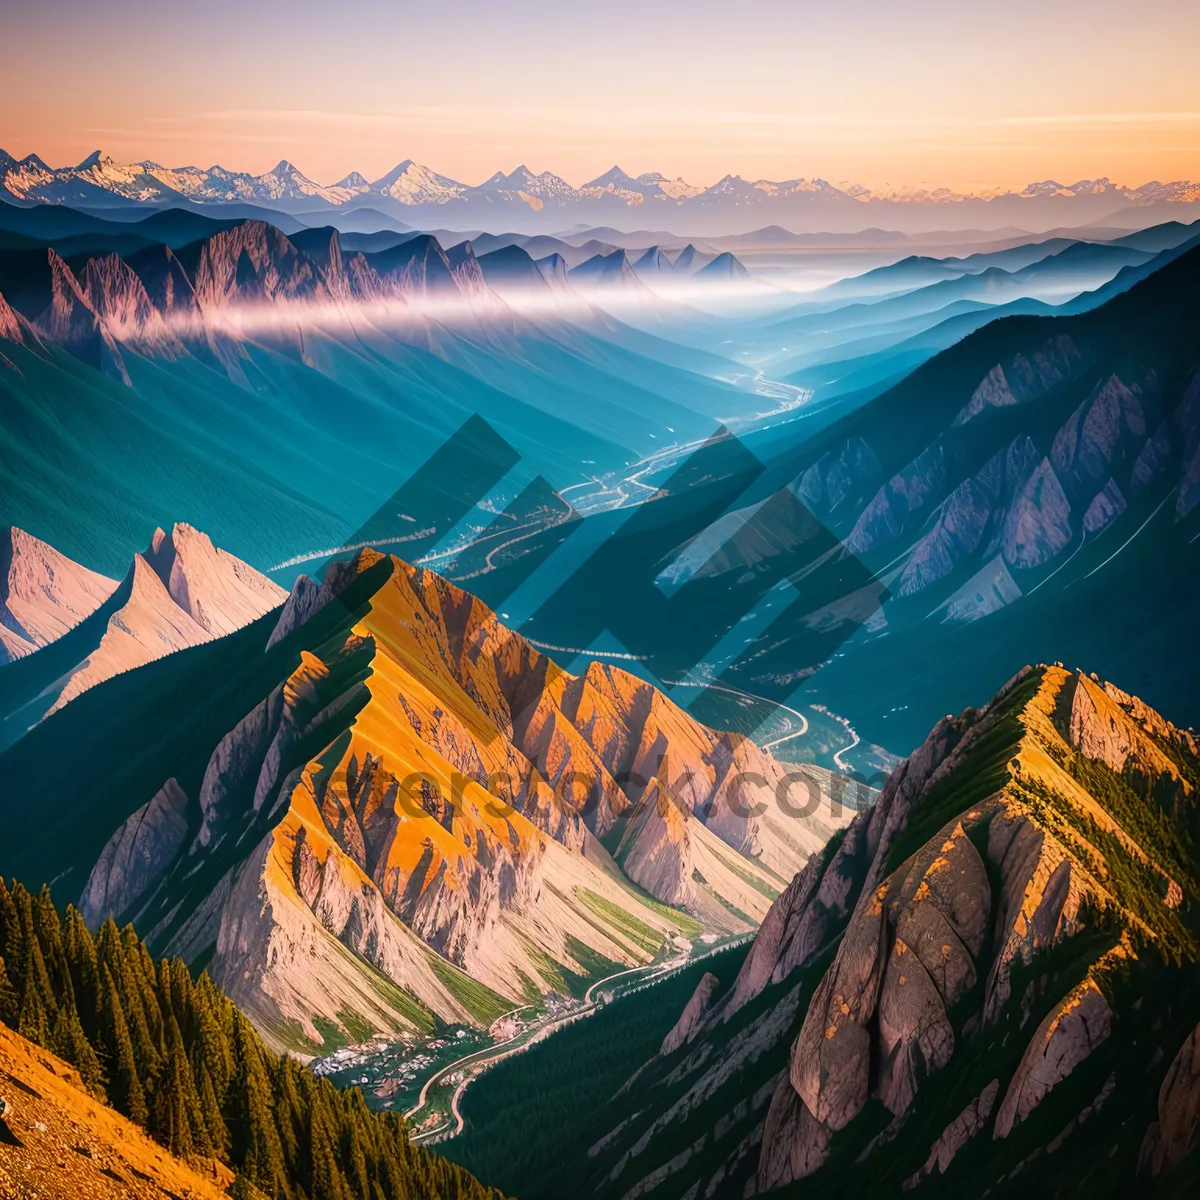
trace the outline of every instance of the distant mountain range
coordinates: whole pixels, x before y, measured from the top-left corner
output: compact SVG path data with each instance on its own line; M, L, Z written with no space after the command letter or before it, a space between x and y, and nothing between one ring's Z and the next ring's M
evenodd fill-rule
M1065 662L1095 661L1106 676L1119 675L1190 723L1197 717L1190 677L1173 666L1194 635L1192 608L1200 498L1200 378L1196 336L1200 246L1185 244L1146 263L1126 265L1110 283L1047 316L1015 313L965 336L865 404L851 397L829 402L842 416L816 435L790 434L785 426L747 439L764 459L775 443L793 440L772 472L841 543L847 559L871 570L882 601L856 639L824 666L811 686L834 711L855 714L855 730L867 742L908 746L920 732L913 715L961 708L968 678L996 680L1025 652L1057 650ZM746 655L723 677L728 684L758 694L803 670L798 649L818 620L845 621L860 581L843 582L833 557L804 577L824 607L772 625L777 653ZM730 519L753 517L723 541L716 526L672 566L673 585L697 575L737 579L772 566L764 547L782 546L790 524L767 501ZM845 309L814 318L832 328ZM961 281L931 284L931 292Z
M556 228L568 217L644 220L649 209L657 221L720 228L766 216L795 221L820 217L826 226L873 223L886 212L896 224L911 223L916 213L936 213L943 224L957 224L965 214L990 224L1020 216L1030 225L1067 219L1093 220L1128 208L1141 209L1200 202L1200 181L1149 182L1133 188L1101 178L1064 185L1052 179L1031 183L1021 191L988 195L966 194L942 187L880 194L858 184L834 184L822 179L750 180L731 174L706 187L651 172L632 177L617 166L577 188L552 172L535 173L523 164L510 173L498 172L478 185L464 184L407 159L374 181L357 171L328 186L314 181L285 159L261 176L215 166L167 168L151 161L123 163L97 150L76 166L52 168L35 154L19 160L0 150L0 176L4 199L17 204L68 204L92 208L150 204L259 205L296 213L374 210L385 216L488 224L503 216L510 225Z
M468 318L476 308L503 307L502 297L517 291L524 297L586 312L584 294L630 288L650 300L642 281L657 276L703 288L714 285L749 282L749 273L733 254L708 255L689 245L669 256L655 247L657 266L641 264L636 272L625 250L608 247L577 262L586 249L543 238L577 259L573 270L556 250L537 259L515 244L477 256L470 239L445 248L433 234L396 234L376 251L352 251L333 227L305 229L289 237L270 224L247 220L180 247L151 243L132 253L80 254L64 259L52 247L0 250L0 342L36 346L53 341L111 377L131 383L123 348L172 361L191 351L244 380L239 350L240 332L227 325L233 311L268 305L400 305L398 311L418 298Z

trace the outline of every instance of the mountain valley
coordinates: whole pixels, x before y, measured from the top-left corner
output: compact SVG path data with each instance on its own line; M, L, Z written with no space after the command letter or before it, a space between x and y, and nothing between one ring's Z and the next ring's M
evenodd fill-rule
M1019 195L870 194L847 184L726 178L710 188L614 168L579 188L523 166L470 187L412 162L318 186L285 160L265 175L120 163L99 154L65 171L0 156L0 804L0 1093L17 1115L0 1128L0 1188L136 1189L282 1200L391 1200L391 1196L718 1200L738 1196L1189 1194L1197 1183L1200 900L1195 595L1200 534L1200 234L1192 185L1035 184Z
M485 1026L512 1006L567 987L564 979L650 962L660 950L701 934L727 936L753 930L785 883L852 813L835 805L825 771L808 770L824 801L807 815L790 820L756 798L775 794L785 771L744 736L707 731L647 684L608 666L571 677L502 625L481 603L432 574L367 550L329 569L321 586L302 575L285 603L257 617L267 582L188 528L156 539L157 558L171 560L171 584L209 624L237 627L222 638L202 638L143 668L87 681L0 757L7 785L21 792L67 745L95 786L50 814L30 811L3 869L77 892L80 911L93 928L110 915L133 920L154 948L205 966L275 1045L310 1054L376 1033L427 1030L433 1021ZM108 627L136 640L162 632L157 618L125 605L108 618ZM177 715L203 692L206 716L181 725ZM94 774L100 761L120 765L116 774Z

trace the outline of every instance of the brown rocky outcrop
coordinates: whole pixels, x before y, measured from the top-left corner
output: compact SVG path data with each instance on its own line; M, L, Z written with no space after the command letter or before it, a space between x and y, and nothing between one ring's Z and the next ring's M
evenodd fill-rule
M926 1163L903 1184L904 1189L908 1191L936 1169L939 1173L944 1174L958 1151L984 1128L993 1109L999 1092L1000 1081L996 1079L991 1082L955 1119L944 1131L932 1147Z
M118 582L89 570L72 561L44 542L13 526L0 530L0 664L28 654L60 637L96 611L117 590Z
M1114 375L1096 386L1091 396L1079 405L1054 438L1050 458L1061 478L1100 483L1109 475L1120 445L1139 443L1146 433L1145 415L1138 394Z
M946 1172L951 1190L983 1189L1000 1180L1062 1187L1064 1158L1091 1180L1113 1169L1129 1170L1139 1147L1109 1115L1125 1093L1140 1107L1142 1070L1159 1073L1154 1002L1172 1022L1193 1018L1194 989L1164 999L1157 942L1191 972L1194 949L1180 923L1192 883L1163 879L1163 862L1183 863L1168 823L1193 820L1191 792L1174 794L1175 774L1150 770L1157 751L1188 781L1200 771L1193 736L1172 726L1134 697L1056 666L1020 671L986 707L940 723L920 750L895 770L873 808L857 815L839 844L811 860L773 904L726 999L687 1007L687 1042L645 1064L623 1090L625 1121L595 1147L597 1196L620 1195L664 1175L680 1146L705 1143L705 1161L671 1167L681 1197L798 1192L811 1175L813 1191L912 1188ZM1145 1135L1141 1170L1163 1170L1200 1140L1199 1031L1166 1073L1158 1120ZM1104 1107L1104 1127L1124 1152L1084 1166L1077 1130ZM1088 1080L1109 1077L1089 1105L1079 1099L1082 1064ZM753 1041L763 1059L752 1076L742 1047ZM767 1085L770 1107L761 1123L752 1101ZM1137 805L1161 805L1151 829ZM797 971L823 951L823 973ZM768 990L795 969L789 989ZM1132 992L1138 978L1156 991ZM1104 760L1123 762L1124 776Z
M215 546L207 535L184 523L177 523L168 537L161 529L156 530L147 557L175 602L212 636L219 636L236 630L283 604L288 593L248 564Z
M0 550L0 567L7 567L7 596L0 589L0 663L6 655L19 656L61 635L106 603L110 618L93 639L75 643L81 655L79 661L29 702L19 716L28 727L94 686L118 674L240 628L279 606L287 594L249 565L214 546L207 536L188 525L178 523L169 536L158 530L145 554L137 554L120 585L81 567L19 530L10 530L9 553Z
M40 696L39 701L49 706L35 717L57 710L88 689L116 675L168 654L209 640L209 634L175 603L143 556L137 555L115 598L119 605L109 618L103 632L86 657Z
M720 1014L727 1020L771 982L777 982L807 963L842 932L860 898L883 878L885 863L896 837L903 829L909 812L977 719L970 710L960 718L940 721L923 744L893 772L873 805L853 818L832 855L814 855L772 906Z
M83 295L111 335L119 342L131 343L142 352L169 359L178 357L183 351L183 346L167 324L162 313L151 301L140 278L120 256L115 253L88 261L80 278Z
M1102 532L1126 510L1127 505L1123 492L1110 476L1104 486L1092 499L1084 515L1082 525L1084 533L1093 536Z
M302 574L297 579L287 597L276 625L267 643L268 649L297 630L332 598L331 590L319 584L308 575Z
M1167 754L1153 742L1151 734L1160 737L1168 736L1166 722L1146 706L1116 689L1112 690L1078 672L1070 716L1070 741L1081 753L1120 774L1130 760L1145 770L1175 779L1180 778L1178 769ZM1190 791L1190 784L1180 779L1180 787Z
M890 545L900 536L911 517L926 510L943 497L946 479L946 458L944 446L940 438L881 487L860 515L846 542L846 547L852 554L861 555Z
M1093 980L1089 978L1070 993L1043 1021L1034 1034L1011 1081L996 1117L993 1137L1006 1138L1016 1123L1024 1119L1056 1084L1060 1082L1108 1036L1111 1030L1112 1014L1107 1001Z
M885 890L877 889L858 907L833 963L815 993L793 1049L789 1076L792 1087L818 1122L834 1132L844 1127L861 1109L870 1093L871 1021L874 1016L888 960L886 915L884 910Z
M313 263L298 251L291 241L276 228L260 221L248 221L215 234L202 245L192 284L201 309L218 309L236 300L278 300L319 298L326 294Z
M833 1135L830 1129L815 1118L793 1088L784 1080L774 1093L762 1132L762 1145L755 1180L755 1190L760 1193L808 1177L825 1162Z
M687 906L696 902L693 875L695 868L687 814L660 789L643 798L630 818L629 830L635 834L622 859L623 869L633 881L663 902Z
M1040 566L1064 548L1072 540L1071 505L1049 459L1043 459L1031 474L1006 515L1003 536L1003 551L1006 562L1013 567L1028 568Z
M986 868L959 823L945 842L928 844L910 869L898 896L888 902L891 914L900 913L895 923L896 935L879 999L878 1028L882 1063L876 1093L895 1115L905 1113L925 1075L944 1066L954 1051L955 1038L946 1012L976 983L975 958L979 954L990 917L990 895Z
M0 339L15 342L20 342L24 341L22 325L18 316L1 294L0 296Z
M1141 899L1126 901L1095 846L1074 831L1080 815L1107 830L1133 858L1161 874L1161 868L1106 806L1106 794L1089 795L1066 768L1073 753L1118 772L1132 762L1152 778L1179 780L1173 753L1193 754L1190 738L1130 696L1059 668L1042 668L1017 676L988 707L964 720L947 748L945 729L893 775L872 812L857 817L823 875L865 838L885 847L860 876L863 888L832 964L816 988L764 1133L758 1186L799 1178L823 1163L831 1143L874 1094L901 1120L928 1074L950 1067L960 1037L947 1016L986 974L979 1011L966 1020L967 1036L999 1018L1010 1000L1012 967L1077 931L1096 907L1124 913L1130 930L1142 930ZM1031 1036L1012 1078L998 1079L945 1130L910 1186L933 1170L944 1170L963 1143L982 1129L995 1109L994 1137L1001 1140L1108 1037L1114 1018L1099 982L1112 965L1135 954L1125 936L1091 965L1085 980L1056 1002ZM1016 717L1013 745L996 793L976 799L884 878L892 847L926 794L953 788L958 772L970 772L976 746L993 744L997 730ZM795 879L763 923L761 946L753 948L726 1004L729 1013L767 983L788 958L789 934L812 912L823 880L812 867ZM1164 913L1180 903L1180 889L1169 879L1161 894ZM1146 1162L1156 1153L1158 1133L1147 1139Z
M842 818L817 812L781 828L766 817L743 815L730 791L743 770L769 789L783 769L746 739L706 729L639 679L599 665L572 677L504 626L479 601L431 573L365 550L354 561L331 564L322 586L302 578L278 615L265 644L294 665L212 745L196 798L198 827L157 889L148 922L173 945L198 955L215 942L211 972L276 1044L310 1052L321 1044L318 1018L391 1032L413 1026L413 1008L395 1000L398 988L441 1020L486 1023L538 990L562 988L564 974L594 971L595 956L631 967L645 962L680 930L670 913L638 899L621 872L665 902L689 906L708 931L742 933L767 911L776 871L800 866ZM140 573L203 641L230 610L246 616L277 596L235 568L206 539L178 526L170 537L158 534ZM615 862L590 829L589 788L571 791L572 776L599 782L617 854ZM318 650L283 650L305 638L306 622L352 589L353 605L322 621ZM231 863L209 896L190 890L191 867L211 856ZM107 859L96 870L96 889L112 873ZM698 1000L693 1020L703 1022L707 1005Z
M1069 335L1060 335L1049 340L1030 356L1019 353L1009 362L1007 370L1000 364L996 364L983 379L954 421L955 426L965 424L990 408L1008 407L1038 398L1073 374L1081 360L1080 352Z

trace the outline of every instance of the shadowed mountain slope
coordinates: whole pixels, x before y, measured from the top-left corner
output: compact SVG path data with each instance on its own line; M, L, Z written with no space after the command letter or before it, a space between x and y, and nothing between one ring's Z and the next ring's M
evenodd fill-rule
M785 430L749 435L744 443L771 466L756 486L758 498L790 492L845 548L827 561L809 562L779 503L743 508L744 528L698 539L665 573L675 584L694 576L735 579L749 568L770 569L782 546L804 588L802 598L771 626L772 648L730 664L728 683L761 694L779 694L781 683L826 657L813 623L840 631L839 651L806 687L831 709L848 717L865 742L907 750L937 715L967 703L974 687L996 687L1034 651L1042 655L1098 664L1186 722L1196 721L1195 691L1183 666L1197 639L1192 600L1200 583L1196 538L1200 402L1200 250L1194 248L1093 311L1069 317L1017 316L994 322L934 357L884 394L822 427L816 414L805 437ZM880 606L855 610L841 577L856 562L871 575ZM862 589L861 570L849 586Z

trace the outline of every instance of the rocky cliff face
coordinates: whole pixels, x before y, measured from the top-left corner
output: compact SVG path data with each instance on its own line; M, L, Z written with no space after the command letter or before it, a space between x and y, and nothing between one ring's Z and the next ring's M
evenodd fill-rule
M107 256L88 260L80 278L83 296L98 318L116 341L131 343L143 352L161 357L174 358L183 352L182 344L169 327L164 313L156 307L135 271L115 253Z
M1192 842L1200 768L1195 739L1122 690L1055 666L1022 671L987 707L943 721L826 853L811 860L770 910L737 979L725 990L706 980L663 1048L663 1058L643 1069L612 1116L638 1113L596 1153L598 1195L634 1195L652 1178L662 1196L897 1194L903 1189L978 1191L1013 1177L1040 1195L1079 1185L1083 1177L1170 1194L1197 1139L1195 1022L1200 1013L1194 912L1200 889Z
M188 798L173 777L113 835L91 873L79 906L82 914L91 927L98 928L108 914L125 911L144 893L164 867L174 856L186 838Z
M1071 597L1088 591L1087 614L1107 611L1105 587L1124 605L1119 626L1137 620L1142 597L1130 580L1180 570L1192 535L1185 529L1200 493L1200 386L1189 263L1145 281L1140 298L1165 297L1152 318L1132 293L1064 322L1022 321L983 328L802 444L788 460L791 491L850 554L806 564L805 584L816 592L818 579L845 604L870 577L881 604L862 622L842 615L843 651L824 663L823 702L856 715L856 727L867 741L896 737L913 746L928 727L929 717L902 716L913 709L903 683L916 662L931 662L955 636L974 667L995 680L1047 625L1070 629L1063 649L1080 658L1111 652L1096 636L1097 620L1073 621ZM755 535L724 536L719 554L701 538L671 565L674 581L701 570L734 581L806 553L795 542L799 520L783 506L764 505L738 513ZM737 664L730 680L754 693L795 669L809 629L799 612L774 649ZM942 697L931 716L963 701L944 677L933 688ZM1139 655L1132 648L1106 658L1113 668L1137 672ZM1163 588L1156 612L1187 585ZM851 581L846 566L867 568ZM978 626L962 634L940 626Z
M1008 567L1025 571L1040 568L1057 556L1083 533L1095 537L1127 507L1121 487L1138 490L1136 460L1146 455L1141 471L1147 483L1159 458L1150 442L1144 402L1159 404L1157 394L1147 398L1140 383L1127 384L1114 373L1099 382L1041 450L1026 433L997 450L982 468L947 492L948 466L961 456L965 436L958 431L989 409L1015 407L1046 395L1078 371L1081 356L1069 338L1063 337L1046 344L1032 359L1009 364L1009 372L1022 380L1015 392L999 363L986 376L952 426L876 492L863 509L847 539L847 547L858 555L897 546L924 521L931 525L913 544L898 581L897 594L904 597L929 588L964 564L1000 554Z
M93 924L110 913L135 920L157 945L190 958L211 953L210 971L277 1045L311 1054L327 1040L330 1029L398 1031L442 1020L487 1024L534 993L565 990L570 979L644 963L668 943L703 932L724 935L751 931L785 882L850 818L825 799L810 815L785 820L772 804L783 769L746 739L705 728L640 679L598 664L573 677L503 625L484 604L431 572L364 550L351 562L330 565L321 584L302 577L252 654L239 657L247 681L231 689L236 698L173 754L158 751L146 779L165 773L155 789L105 837L80 903ZM207 646L279 599L272 586L187 528L178 527L137 558L133 584L96 653L77 673L81 690L138 631L154 628Z
M24 338L24 331L20 318L4 298L0 295L0 339L13 342L22 342Z
M312 230L290 238L265 221L247 221L177 250L164 246L148 247L123 257L116 253L66 261L53 250L26 251L19 287L0 301L0 341L55 343L122 382L131 383L125 352L170 360L190 355L225 368L236 381L245 383L243 341L254 336L303 356L309 352L288 315L312 305L331 312L344 305L391 303L401 306L418 296L469 306L475 299L494 299L469 242L446 251L431 235L420 235L385 251L343 255L337 230Z

